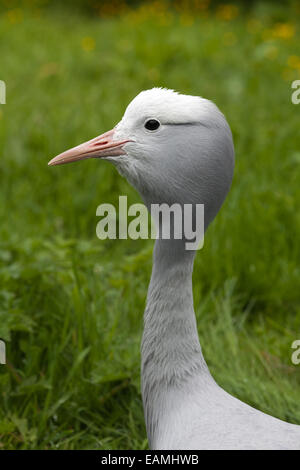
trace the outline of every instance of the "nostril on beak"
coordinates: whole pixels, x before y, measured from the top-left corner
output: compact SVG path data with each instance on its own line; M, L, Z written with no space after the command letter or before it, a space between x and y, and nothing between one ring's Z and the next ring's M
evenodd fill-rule
M101 146L99 145L104 145L108 144L108 141L106 140L102 141L101 141L94 143L94 147Z

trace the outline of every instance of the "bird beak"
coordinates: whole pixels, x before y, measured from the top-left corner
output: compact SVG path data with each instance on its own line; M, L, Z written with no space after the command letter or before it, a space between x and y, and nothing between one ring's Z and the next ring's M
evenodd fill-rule
M53 158L48 164L50 166L59 165L73 162L89 158L101 158L109 156L117 156L127 154L123 149L123 145L130 140L125 140L121 141L113 140L115 130L113 129L93 139L75 147L64 152Z

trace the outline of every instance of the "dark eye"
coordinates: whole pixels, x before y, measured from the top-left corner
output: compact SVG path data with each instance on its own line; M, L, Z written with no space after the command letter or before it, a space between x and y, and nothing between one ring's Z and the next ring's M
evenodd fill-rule
M160 122L158 120L154 119L148 119L145 124L145 128L148 130L153 131L158 129L160 125Z

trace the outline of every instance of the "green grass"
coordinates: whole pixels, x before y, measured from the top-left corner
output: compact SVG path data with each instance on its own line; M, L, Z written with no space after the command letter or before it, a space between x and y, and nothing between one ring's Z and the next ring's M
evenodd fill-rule
M299 47L299 20L292 8L259 4L252 13L238 15L228 22L212 12L205 18L174 14L149 15L142 11L124 16L104 19L48 11L39 17L30 12L4 14L0 18L0 78L7 83L7 105L0 105L0 336L7 341L8 364L0 367L0 447L7 449L108 449L147 448L139 384L139 348L145 299L151 268L152 241L101 241L96 238L96 207L103 202L117 203L119 194L127 194L131 203L140 201L139 196L107 162L89 161L64 167L48 168L47 161L61 151L104 132L118 122L128 102L142 89L163 86L213 99L226 115L233 131L237 158L234 182L225 205L207 234L204 248L197 256L194 274L195 307L202 346L209 366L218 383L235 396L268 413L300 425L300 367L291 363L291 343L300 337L299 243L300 165L299 107L291 104L291 81L300 77L300 69L290 67ZM282 34L278 23L285 24Z

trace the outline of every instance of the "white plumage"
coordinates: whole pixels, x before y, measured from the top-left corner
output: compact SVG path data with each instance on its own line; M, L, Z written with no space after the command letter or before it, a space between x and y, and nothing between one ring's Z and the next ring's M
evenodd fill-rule
M157 239L155 245L153 259L153 268L144 317L144 331L142 343L142 390L146 424L150 447L154 449L300 449L300 426L289 424L254 409L230 395L218 386L212 377L204 360L199 342L193 305L192 284L192 274L195 252L185 251L185 240L167 240ZM64 153L53 159L50 166L91 157L109 159L139 192L148 208L154 203L205 204L205 229L219 211L231 184L234 165L234 150L230 129L224 116L212 102L198 97L182 95L166 89L152 89L140 93L128 106L122 119L114 130Z

